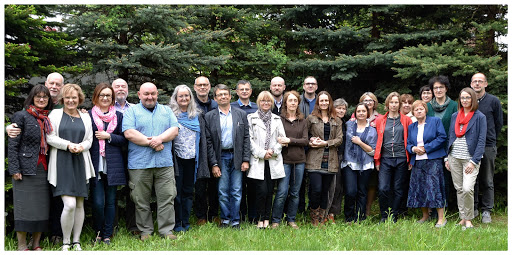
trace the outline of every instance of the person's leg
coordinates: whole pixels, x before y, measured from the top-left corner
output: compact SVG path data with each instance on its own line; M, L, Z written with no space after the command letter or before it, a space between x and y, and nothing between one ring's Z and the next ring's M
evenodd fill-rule
M266 160L265 163L265 174L264 174L266 189L266 193L264 205L265 209L264 214L264 227L266 227L269 225L270 221L272 204L273 191L274 185L274 181L271 179L270 168L268 160Z
M344 209L345 221L348 222L354 221L356 218L355 210L356 206L356 199L358 187L357 171L353 171L350 167L347 166L342 169L344 185L345 189L345 198Z
M298 213L304 213L306 210L306 205L305 201L306 195L306 188L309 188L308 174L306 170L303 175L303 178L301 182L301 186L299 192L299 198L298 209Z
M392 163L390 159L383 157L381 160L379 174L378 188L379 192L379 204L381 216L382 219L387 219L389 216L392 198L391 191L391 181L393 177L393 169L391 163Z
M190 226L190 222L189 221L193 204L194 189L195 167L195 159L187 159L186 162L183 174L183 181L181 201L182 203L182 227L186 230L188 230Z
M243 172L239 169L235 169L233 160L231 160L231 165L232 169L230 175L231 175L230 180L230 221L232 226L240 224L240 206L242 198L242 184Z
M75 217L76 206L77 202L75 197L62 195L64 196L61 196L63 203L64 207L61 216L61 222L63 237L63 244L71 244L71 233L73 228Z
M84 204L84 197L76 197L76 206L74 218L73 231L73 243L80 243L80 238L83 225L85 217Z
M27 232L16 231L17 236L18 246L18 251L23 251L27 249L28 249L27 244Z
M474 169L471 173L467 173L463 170L462 181L462 192L463 208L466 221L471 221L474 217L474 188L475 182L479 172L480 164L479 164L474 167ZM463 165L464 170L468 164L473 164L466 159Z
M366 215L370 215L372 205L376 199L377 195L378 184L378 180L379 172L374 169L371 172L370 180L368 186L367 195L366 214Z
M102 238L104 234L105 214L105 187L104 183L106 182L106 175L101 175L102 179L98 180L95 185L91 185L92 210L93 224L93 228L95 232L95 236Z
M333 186L333 182L334 174L322 174L321 177L321 193L320 204L320 208L326 210L328 206L329 202L329 192Z
M290 183L290 176L292 165L290 164L284 164L285 177L277 180L277 191L273 202L272 213L272 223L280 223L283 216L283 213L285 201L288 195L288 191Z
M194 210L197 220L198 218L198 223L203 224L207 219L207 196L208 198L206 186L207 188L207 183L210 178L201 178L196 180L196 182L194 186L195 191Z
M228 224L230 220L230 205L229 201L230 189L230 180L231 176L230 173L231 169L230 162L232 161L230 157L231 153L222 153L220 165L221 175L219 179L218 190L219 198L219 204L221 213L220 216L222 224Z
M343 188L342 171L340 168L339 170L336 174L335 179L335 184L334 195L332 201L331 208L330 206L329 212L330 214L339 215L341 211L341 205L343 197Z
M35 250L37 247L40 247L40 241L42 234L42 232L34 232L33 234L32 232L32 237L33 241L32 248L33 249Z
M407 192L405 191L408 186L406 182L407 181L408 167L407 160L404 156L404 158L394 158L395 163L394 164L394 173L392 181L393 183L393 197L391 206L392 210L393 218L396 221L399 214L401 210L402 202L403 204L404 197Z
M50 200L50 222L51 242L54 244L59 245L62 241L62 236L63 236L61 224L61 217L63 210L64 207L61 196L52 196Z
M208 203L208 207L207 216L209 220L213 220L219 216L219 202L218 187L220 178L209 178L208 181L207 185Z
M157 215L158 231L160 235L165 236L172 234L172 231L175 225L175 221L174 200L176 196L176 186L174 174L174 167L164 167L160 168L154 168L154 181L155 189L157 200Z
M154 227L152 216L152 213L150 205L151 195L153 183L154 169L132 169L128 171L130 177L129 184L131 191L131 197L134 202L135 206L135 212L137 227L141 232L141 236L150 235L153 233Z
M322 185L321 178L321 174L313 172L310 172L309 175L310 184L310 188L309 195L310 195L309 200L309 204L311 209L316 209L320 207L321 197L321 183Z
M294 170L294 174L289 177L294 177L289 179L289 183L290 187L289 188L289 199L286 217L287 222L296 222L296 216L298 208L299 200L299 193L302 183L304 173L305 163L294 164L290 164L290 175Z
M184 159L181 158L176 156L176 162L175 162L177 174L175 177L176 183L176 190L177 192L176 197L174 201L175 221L175 225L173 230L179 232L184 230L182 223L183 219L183 214L182 216L183 208L182 199L183 187L184 173L189 169L185 169Z
M248 210L248 199L247 180L247 171L245 172L243 172L242 181L242 196L241 200L240 209L241 221L245 221L247 216Z
M419 223L427 221L429 216L428 209L427 207L422 207L420 208L422 213L422 218L420 218Z
M373 170L365 170L363 171L353 171L357 173L356 174L357 180L356 179L357 185L357 190L356 215L358 220L365 220L367 215L366 208L367 200L368 184Z
M463 192L462 188L463 182L463 167L462 160L456 159L449 155L448 158L449 165L454 187L457 193L457 203L459 211L459 217L462 219L461 223L464 223L466 218L464 214L463 205Z
M497 151L497 147L485 147L484 155L481 161L481 164L478 176L478 178L480 181L480 190L482 194L482 198L480 203L483 212L486 211L491 212L494 206L494 181L495 162ZM478 193L475 192L475 200Z
M112 237L114 228L115 213L116 207L115 208L116 202L117 187L116 185L110 186L109 187L107 183L105 186L106 195L105 193L105 223L104 230L103 239Z

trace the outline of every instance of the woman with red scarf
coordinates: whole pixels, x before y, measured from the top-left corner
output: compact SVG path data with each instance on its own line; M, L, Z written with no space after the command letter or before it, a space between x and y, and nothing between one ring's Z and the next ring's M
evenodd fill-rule
M457 203L461 220L459 223L464 229L473 227L471 220L474 218L474 187L479 170L481 159L484 153L487 127L486 118L478 109L478 103L476 94L473 89L466 87L460 91L458 106L458 112L454 113L451 118L451 123L449 131L449 152L448 159L445 163L446 168L451 171L454 186L457 193Z
M114 92L112 87L105 83L100 83L96 87L93 93L92 101L94 106L89 112L90 116L92 120L93 140L90 151L96 177L91 179L91 184L90 186L92 201L93 228L96 234L96 238L95 243L103 242L108 245L110 244L110 239L113 233L113 227L115 215L116 195L118 185L126 185L126 170L121 149L128 143L122 132L122 113L117 111L114 106Z
M50 189L47 182L47 156L49 149L46 139L46 135L52 131L52 126L48 118L49 111L53 108L53 104L49 90L44 85L35 85L31 90L24 103L25 109L15 113L11 119L13 123L17 123L18 127L22 130L21 134L14 138L9 138L8 143L8 158L9 162L8 167L9 173L13 178L14 216L18 242L18 250L28 250L26 238L27 232L32 232L33 243L32 247L38 251L42 250L40 246L41 233L48 230L50 201Z

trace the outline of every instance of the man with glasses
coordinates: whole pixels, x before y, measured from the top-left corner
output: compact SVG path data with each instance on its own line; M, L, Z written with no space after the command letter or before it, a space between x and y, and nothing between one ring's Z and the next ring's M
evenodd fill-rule
M235 229L240 229L240 207L242 191L242 174L249 169L250 151L250 143L247 114L242 110L237 108L231 107L230 103L231 97L230 90L225 84L218 84L214 90L215 99L218 104L218 110L212 110L205 115L206 131L209 165L212 169L212 173L214 177L219 179L218 191L219 193L219 203L221 210L221 228L231 227Z
M478 109L486 116L487 124L487 132L485 149L477 179L475 186L475 193L474 210L477 211L480 204L482 211L482 223L490 224L492 220L490 214L494 205L494 185L493 181L495 168L495 160L497 153L497 149L496 145L497 137L500 132L503 125L503 113L500 101L496 96L486 93L487 81L486 76L482 73L475 73L471 79L471 86L476 93L478 100ZM481 200L477 198L480 190L482 194Z
M248 114L254 113L258 109L257 105L253 102L249 101L252 94L252 87L250 82L246 80L241 80L237 82L236 92L239 98L237 101L231 103L231 107L239 108L243 110Z
M219 204L218 203L218 179L212 176L209 178L201 178L196 180L195 187L195 192L194 211L198 220L196 224L200 226L207 223L207 221L213 221L218 224L220 224L220 220L218 217ZM213 100L209 97L211 86L208 78L204 76L200 76L195 79L194 87L195 95L195 101L203 112L205 114L217 108L218 106L217 102Z
M286 88L285 82L283 78L279 77L275 77L271 79L270 87L270 91L274 98L274 107L272 111L272 113L277 114L275 115L280 115L281 109L281 107L283 103L283 93Z
M299 106L299 108L302 112L303 113L305 118L313 111L316 101L317 95L316 96L316 91L318 88L317 80L313 76L309 76L304 79L303 85L304 93L300 96L301 98Z

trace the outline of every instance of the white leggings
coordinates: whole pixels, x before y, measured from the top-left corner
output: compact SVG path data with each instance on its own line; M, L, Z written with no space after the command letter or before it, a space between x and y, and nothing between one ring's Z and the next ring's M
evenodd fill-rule
M84 197L76 197L63 195L61 196L64 206L61 216L61 226L63 234L63 244L70 244L71 234L73 229L73 242L80 242L80 236L85 216L84 207Z

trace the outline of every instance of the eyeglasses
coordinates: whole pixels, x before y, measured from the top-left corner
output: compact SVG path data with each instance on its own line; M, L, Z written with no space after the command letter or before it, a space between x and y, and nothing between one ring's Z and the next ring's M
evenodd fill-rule
M217 96L215 97L219 97L220 98L226 96L226 97L229 96L229 93L219 93L215 95Z
M101 94L100 93L99 98L110 98L113 96L109 94Z
M313 86L317 85L317 83L304 83L305 86Z
M363 100L364 103L374 103L374 100L368 99Z
M247 91L247 92L251 90L250 88L241 88L236 90L239 91L243 92Z
M201 84L194 84L195 86L202 87L206 87L210 86L210 84L206 84L205 83Z
M470 84L483 84L486 82L483 80L474 80L470 82L472 83Z
M435 86L437 87L433 87L434 92L436 90L441 90L445 89L445 86Z
M471 97L461 97L461 99L460 97L461 101L470 101L471 99Z
M273 103L272 100L262 100L259 102L264 103L272 104Z
M34 97L36 101L37 100L41 100L41 99L45 100L45 101L49 99L49 97L45 95L46 96L36 96Z

